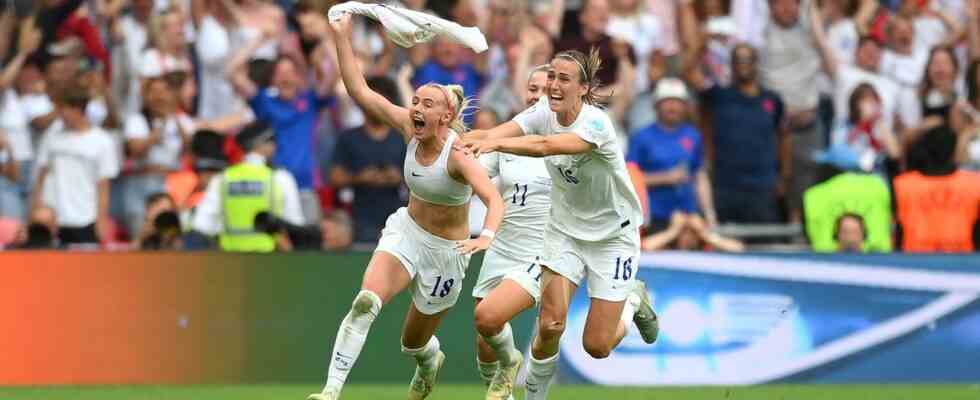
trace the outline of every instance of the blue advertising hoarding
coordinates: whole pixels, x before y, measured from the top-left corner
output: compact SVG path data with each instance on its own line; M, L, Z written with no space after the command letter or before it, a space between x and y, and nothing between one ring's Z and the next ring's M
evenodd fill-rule
M595 361L582 348L581 339L589 304L586 290L579 289L570 307L568 326L561 345L561 374L564 381L620 385L732 385L780 382L840 383L863 382L976 382L980 376L980 256L915 256L903 255L868 257L727 255L698 253L655 253L642 256L638 276L647 282L660 317L661 333L656 345L646 345L633 329L609 358Z

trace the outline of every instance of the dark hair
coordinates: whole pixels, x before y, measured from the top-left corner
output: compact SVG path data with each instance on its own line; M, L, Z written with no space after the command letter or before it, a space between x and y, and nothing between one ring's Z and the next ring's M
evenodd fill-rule
M87 107L87 105L91 98L89 91L89 89L76 81L66 87L61 93L60 100L65 105L83 110Z
M868 235L864 218L860 215L852 212L847 212L840 215L837 219L834 226L833 235L834 241L838 240L840 230L842 223L845 219L852 219L857 220L861 228L863 239L866 240Z
M147 196L145 200L145 206L148 207L158 202L163 200L167 200L174 204L174 200L167 192L157 192Z
M929 76L929 69L938 53L944 52L949 56L953 66L954 83L959 71L959 64L953 48L949 46L936 46L930 51L927 63L925 65L924 74L920 88L920 95L923 98L928 95L929 91L934 87L934 85Z
M579 82L588 86L588 90L582 98L583 102L591 105L595 105L605 103L610 96L602 95L598 93L601 83L597 76L602 66L602 61L599 55L599 51L596 47L592 47L588 56L577 50L567 50L557 53L551 60L563 59L575 62L579 68Z
M867 82L863 82L856 87L851 93L848 103L848 123L855 124L860 122L860 101L868 94L873 95L876 100L881 104L881 99L874 86Z
M870 35L864 35L859 38L857 48L859 48L863 46L867 43L873 43L880 48L882 44L880 40L874 36Z
M977 73L980 72L980 59L974 59L968 66L965 79L968 99L972 106L976 107L979 99L980 101L980 88L977 87L980 83L977 79Z
M260 88L268 87L271 83L271 77L274 71L275 65L275 61L264 59L254 59L249 61L247 67L247 74L250 80L256 84Z
M915 170L927 175L940 175L952 172L956 168L954 157L957 144L957 134L946 124L930 129L910 146L907 158L908 169Z
M730 54L730 58L734 64L736 57L737 52L742 49L748 49L752 55L753 61L758 62L758 51L752 46L746 43L739 43L732 47Z
M187 81L190 77L190 73L187 71L172 71L164 74L162 78L168 85L171 89L175 91L179 91Z
M384 76L374 76L376 77L371 77L366 80L368 86L371 90L376 92L393 104L398 106L402 106L401 99L398 88L394 81Z

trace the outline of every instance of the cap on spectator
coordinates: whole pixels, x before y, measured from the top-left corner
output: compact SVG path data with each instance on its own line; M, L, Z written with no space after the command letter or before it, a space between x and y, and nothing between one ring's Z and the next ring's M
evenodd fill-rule
M243 150L248 151L252 150L255 146L264 142L274 140L275 135L272 127L268 124L260 121L256 121L246 126L240 131L236 137L236 140L238 144Z
M190 150L194 157L192 168L196 171L220 171L227 167L228 161L223 149L224 141L224 137L218 133L210 130L202 130L195 132L192 140Z
M656 87L654 94L654 98L656 103L660 102L667 99L676 99L684 101L689 100L689 95L685 84L680 80L676 78L671 78L669 77L660 79Z

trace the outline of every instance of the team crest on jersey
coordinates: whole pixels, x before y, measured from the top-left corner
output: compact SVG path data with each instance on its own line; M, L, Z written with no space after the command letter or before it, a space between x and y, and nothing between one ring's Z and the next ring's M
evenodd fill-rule
M603 121L600 119L593 119L588 122L587 127L590 129L594 131L603 131L604 125Z

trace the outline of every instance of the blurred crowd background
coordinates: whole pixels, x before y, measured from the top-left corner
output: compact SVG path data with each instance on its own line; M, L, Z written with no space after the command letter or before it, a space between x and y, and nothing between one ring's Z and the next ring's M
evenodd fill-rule
M460 84L480 107L466 118L472 128L487 128L508 120L524 108L528 73L560 50L598 48L604 62L599 78L610 96L606 108L616 123L634 180L645 206L644 249L873 251L972 252L977 248L980 196L980 56L980 0L407 0L402 6L431 13L484 31L491 50L478 54L442 38L407 50L394 45L375 22L357 18L353 45L370 86L396 104L408 104L414 88L428 82ZM362 114L339 81L334 44L324 15L334 0L6 0L0 19L0 242L6 249L211 249L265 251L371 249L388 215L408 200L401 171L406 145L399 134Z

